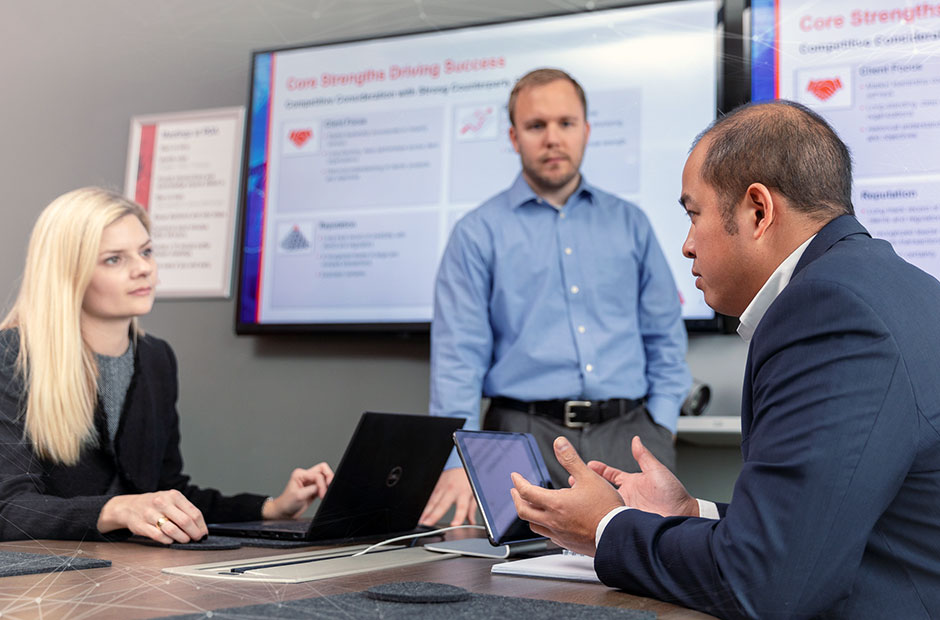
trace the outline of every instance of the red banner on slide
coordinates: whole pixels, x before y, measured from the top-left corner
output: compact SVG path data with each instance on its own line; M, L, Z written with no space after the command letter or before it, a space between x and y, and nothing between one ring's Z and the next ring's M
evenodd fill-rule
M135 198L136 202L148 209L149 203L156 124L142 125L141 130Z

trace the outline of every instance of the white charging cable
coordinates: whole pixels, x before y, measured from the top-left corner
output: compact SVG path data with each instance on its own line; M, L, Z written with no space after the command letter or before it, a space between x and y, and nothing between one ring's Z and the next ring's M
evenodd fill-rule
M435 535L453 530L462 529L486 529L480 525L461 525L457 526L451 526L431 531L401 536L385 540L370 546L348 557L356 557L366 554L379 547L399 541Z

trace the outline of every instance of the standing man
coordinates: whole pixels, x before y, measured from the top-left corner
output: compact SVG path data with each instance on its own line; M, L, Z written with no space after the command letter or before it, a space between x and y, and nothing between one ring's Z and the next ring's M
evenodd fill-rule
M637 434L664 463L674 468L675 456L673 441L679 410L692 382L685 362L686 338L676 285L646 216L639 208L588 184L578 172L590 132L583 89L570 75L557 69L539 69L520 78L509 95L510 139L522 162L522 171L510 188L489 200L457 223L443 257L436 283L431 360L431 414L467 417L466 429L479 429L480 394L491 399L484 423L487 429L532 432L548 456L553 438L564 434L581 450L595 458L609 459L623 470L638 471L636 463L623 447ZM454 524L475 519L475 505L469 483L456 455L452 455L420 521L433 525L455 503ZM555 486L566 486L568 473L548 458Z
M898 257L888 242L872 239L852 214L850 157L847 148L821 117L803 106L784 101L743 107L716 122L699 140L688 159L682 178L681 202L692 222L683 248L707 302L718 311L741 317L740 335L750 342L742 403L742 469L729 505L698 501L634 438L632 447L643 473L627 474L594 462L587 467L563 437L555 442L556 454L576 479L573 488L561 491L540 490L513 473L517 511L537 531L568 547L594 556L597 575L608 585L678 603L725 618L940 618L940 329L935 318L940 307L940 282ZM619 494L604 479L619 485Z

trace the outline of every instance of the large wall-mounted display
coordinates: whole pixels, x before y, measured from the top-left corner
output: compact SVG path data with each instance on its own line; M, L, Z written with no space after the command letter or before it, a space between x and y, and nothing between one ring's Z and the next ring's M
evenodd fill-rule
M825 2L801 0L751 0L752 55L752 99L761 101L781 97L802 102L827 118L852 151L855 170L853 200L858 218L874 236L890 241L900 256L935 276L940 277L940 77L940 3L897 0L834 0Z
M237 330L241 333L333 327L381 327L394 330L425 328L432 317L433 284L438 262L454 223L465 213L510 184L521 167L508 138L507 98L514 81L531 69L546 66L564 68L585 86L592 132L582 169L589 182L643 207L672 266L686 319L710 320L715 316L695 287L688 261L680 253L689 224L677 202L682 167L692 139L716 116L720 49L719 4L712 0L692 0L649 4L505 23L254 53L244 180Z

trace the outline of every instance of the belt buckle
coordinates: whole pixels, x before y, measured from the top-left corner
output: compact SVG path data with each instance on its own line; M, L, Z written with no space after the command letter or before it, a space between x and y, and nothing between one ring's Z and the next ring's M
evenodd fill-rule
M571 429L581 428L589 424L586 422L577 421L573 419L577 412L571 410L574 407L591 407L592 401L574 400L572 401L566 401L564 404L564 426Z

